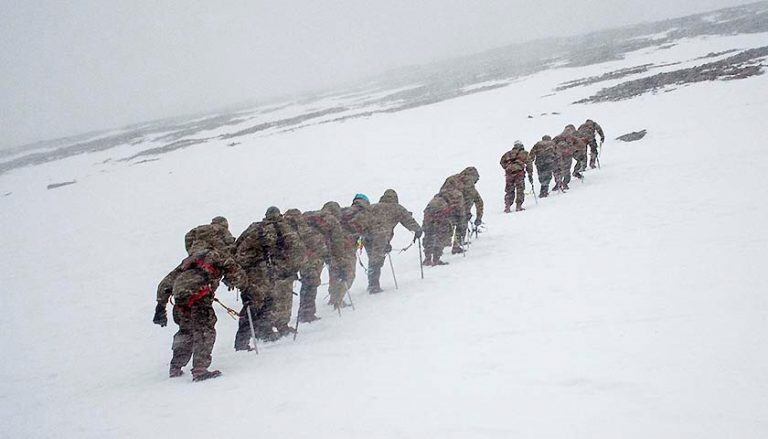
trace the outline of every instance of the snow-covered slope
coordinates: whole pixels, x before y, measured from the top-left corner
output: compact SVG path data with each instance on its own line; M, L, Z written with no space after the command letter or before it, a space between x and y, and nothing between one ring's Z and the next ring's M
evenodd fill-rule
M268 137L244 136L235 147L195 147L167 153L161 161L102 169L103 156L95 152L0 175L0 212L4 317L0 321L0 424L5 437L270 437L553 437L761 438L768 434L768 268L764 254L768 241L765 175L768 167L762 123L768 111L768 76L696 84L623 101L590 105L570 105L613 82L552 92L560 83L646 63L686 62L715 51L765 46L768 34L688 39L667 50L639 50L621 61L541 72L502 88L400 112L319 125ZM428 268L420 280L416 249L394 256L400 289L394 292L387 270L383 276L386 295L365 295L362 272L351 292L358 308L339 317L323 305L321 322L301 326L299 337L261 346L261 355L233 352L236 323L220 310L213 366L225 372L223 378L203 383L166 378L173 325L162 329L151 324L156 284L183 255L182 233L218 214L227 216L236 235L269 207L315 209L331 198L346 204L357 191L375 198L391 186L417 217L445 177L470 165L478 167L488 227L466 257L448 257L449 267ZM610 139L633 130L648 129L648 136L636 143L606 142L601 171L591 171L566 194L556 194L536 204L529 197L524 214L502 214L503 176L497 159L519 138L527 145L589 116L601 123ZM48 191L44 184L75 178L79 183ZM410 236L401 229L396 235L395 248L407 245ZM234 293L218 292L221 300L236 306Z

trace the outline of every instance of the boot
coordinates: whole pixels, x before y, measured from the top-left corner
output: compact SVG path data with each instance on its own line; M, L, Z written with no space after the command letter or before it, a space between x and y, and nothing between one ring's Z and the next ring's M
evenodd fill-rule
M548 188L544 186L543 185L540 191L539 198L546 198L548 195Z
M509 213L511 212L510 207L511 206L505 206L504 213Z
M301 323L310 323L317 320L321 319L321 318L313 314L303 314L299 315L298 320Z
M465 252L465 251L462 247L458 246L454 246L452 249L451 253L454 254L461 254Z
M210 371L206 369L193 369L192 372L193 377L193 381L201 381L221 376L222 373L218 370L214 370Z
M426 266L432 266L433 264L432 259L432 255L430 254L426 254L425 252L425 258L423 262L423 265Z
M563 183L561 189L563 191L569 190L570 189L567 183Z
M441 260L438 258L436 258L433 263L434 266L448 265L448 262L445 262Z
M369 287L367 289L368 293L371 294L377 294L383 292L383 290L380 286L376 285L371 286L370 284Z
M516 212L523 211L526 209L522 207L522 204L516 204L516 208L515 210Z
M172 378L180 377L184 374L183 370L179 367L177 367L171 366L169 373L169 377Z

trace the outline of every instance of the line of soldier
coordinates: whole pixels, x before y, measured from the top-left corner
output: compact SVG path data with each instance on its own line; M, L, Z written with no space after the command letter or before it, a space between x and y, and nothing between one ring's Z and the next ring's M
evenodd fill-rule
M329 201L318 211L301 212L291 208L283 214L277 207L270 207L262 220L252 224L235 240L224 217L215 217L210 223L193 228L185 236L186 257L158 285L153 323L167 326L166 306L173 297L172 319L180 327L173 338L169 377L183 376L182 368L192 360L192 380L199 381L222 375L219 370L210 370L211 354L216 337L215 292L221 281L231 290L238 288L244 306L237 315L239 320L234 346L237 351L249 351L251 337L271 342L296 331L290 325L294 282L300 279L301 285L297 324L317 321L316 301L323 268L327 267L329 275L329 304L338 310L347 305L345 299L355 278L358 250L364 248L368 256L368 293L375 294L382 292L379 279L397 225L401 224L414 234L414 241L424 236L424 266L447 265L441 259L444 249L450 246L453 254L464 253L470 225L475 232L482 223L484 203L475 186L479 179L477 168L469 167L449 177L424 209L423 229L406 208L399 204L397 193L391 189L386 190L378 202L372 205L365 194L356 194L350 206L342 208L337 202ZM519 141L501 160L507 178L506 213L513 199L521 211L524 198L524 172L528 171L530 181L533 161L538 166L543 195L554 172L557 186L564 190L569 182L571 159L576 158L574 173L578 178L586 163L586 145L594 143L592 165L598 154L593 132L604 138L602 130L595 122L587 121L586 128L577 130L571 125L553 141L546 137L527 154ZM473 205L475 209L475 220L471 221Z
M513 148L501 157L500 164L504 170L506 179L505 192L505 212L509 213L514 202L516 211L526 210L522 207L525 197L525 177L526 173L533 189L533 163L536 165L540 187L539 198L546 198L549 194L549 183L554 179L555 184L552 190L568 191L571 175L582 180L587 164L587 146L590 150L589 167L593 169L599 164L599 153L596 134L600 136L600 143L603 143L605 136L601 126L589 118L577 129L571 124L567 125L561 133L553 138L546 134L527 153L521 141L516 141ZM571 167L574 161L573 170L571 174Z
M337 202L327 202L320 210L304 212L292 208L283 213L276 207L270 207L262 220L251 224L236 240L230 232L227 219L217 216L210 223L196 227L185 235L186 258L159 283L153 322L161 326L167 326L166 305L173 299L172 319L179 327L173 339L169 377L182 376L182 368L192 360L192 379L198 381L216 377L222 374L217 370L209 370L212 349L216 338L215 292L221 281L231 290L239 289L243 306L238 315L239 323L234 346L236 350L251 350L250 340L253 336L264 341L273 341L296 331L290 326L294 281L301 281L298 322L307 323L317 320L316 309L317 290L321 283L321 272L326 266L329 274L329 304L338 309L346 306L345 297L354 282L359 249L364 248L368 257L368 293L375 294L382 292L379 279L397 225L401 224L414 234L414 241L423 235L427 244L425 265L444 265L440 258L444 247L450 245L450 236L465 236L471 205L476 205L478 226L482 221L482 200L474 186L480 176L474 167L450 177L424 211L424 229L399 202L397 193L392 188L385 191L378 203L371 204L365 194L356 194L351 205L343 208ZM454 253L462 252L461 240L456 239Z

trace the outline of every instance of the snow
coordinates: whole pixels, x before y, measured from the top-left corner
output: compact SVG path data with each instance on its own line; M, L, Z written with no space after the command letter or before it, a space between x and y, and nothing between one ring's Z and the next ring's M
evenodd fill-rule
M111 155L108 151L16 170L0 176L0 211L4 319L0 319L0 347L6 358L0 365L0 420L4 437L219 437L248 436L412 438L434 437L531 438L593 437L760 438L768 435L768 264L763 253L768 246L765 174L768 169L760 123L768 111L768 75L736 81L702 83L615 103L568 105L605 84L576 88L541 99L559 83L613 69L678 57L681 62L731 45L727 37L685 41L668 51L638 52L617 63L546 71L501 88L410 110L314 126L277 135L242 137L236 149L219 140L159 156L161 161L96 171L93 164ZM368 296L362 271L351 291L357 308L340 316L321 304L322 321L300 326L298 339L260 345L260 355L232 351L236 323L220 308L213 367L223 370L224 377L205 383L166 378L173 324L163 329L151 324L156 284L183 256L183 233L223 213L236 235L272 205L314 210L331 198L347 204L357 191L376 198L390 186L417 216L448 175L471 165L478 167L488 227L466 257L448 256L449 266L426 269L421 281L416 248L394 256L400 290L394 291L387 266L381 276L386 294ZM503 215L503 175L497 161L518 137L529 147L542 135L591 117L600 122L608 134L600 171L589 171L584 182L573 181L571 192L535 202L529 195L524 213ZM624 144L609 139L645 127L649 133L642 141ZM763 45L765 35L740 38L738 47ZM393 248L405 247L411 236L398 228ZM79 183L48 191L46 183L73 179ZM236 307L235 295L222 289L217 296ZM527 114L562 113L528 119Z

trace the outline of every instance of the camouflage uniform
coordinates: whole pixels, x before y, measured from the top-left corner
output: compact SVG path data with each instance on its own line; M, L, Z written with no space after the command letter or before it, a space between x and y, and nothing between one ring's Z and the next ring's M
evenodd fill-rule
M368 233L372 224L370 213L370 203L364 195L358 193L353 200L352 205L341 210L340 221L343 234L343 250L339 258L331 263L329 270L330 286L329 284L330 302L336 309L342 307L345 295L352 285L356 274L357 252L358 240Z
M549 192L549 185L553 175L557 160L555 148L555 144L547 134L542 139L533 146L529 154L529 160L535 163L538 173L538 178L541 186L540 191L540 197L543 198L547 197Z
M525 210L522 207L525 197L525 173L531 176L533 171L529 156L522 143L516 142L513 149L504 154L500 160L500 165L505 171L506 182L505 189L505 212L509 212L511 204L515 202L517 211Z
M297 278L296 274L303 263L304 247L298 234L284 221L277 207L270 207L262 221L251 224L236 241L236 259L248 274L248 286L242 294L243 306L240 315L239 327L235 339L235 350L247 350L250 331L247 309L250 305L257 337L266 340L274 340L292 331L289 325L293 291L293 283Z
M424 210L423 228L424 234L424 253L425 257L424 264L428 266L447 264L440 260L444 247L449 246L452 232L452 219L455 215L453 208L448 201L444 192L441 192L434 196Z
M381 270L387 253L391 250L390 242L394 234L394 228L400 223L418 237L422 235L422 229L408 210L399 204L398 195L393 189L387 189L378 202L370 207L372 222L371 226L364 238L365 249L368 256L368 292L373 293L381 292L380 283Z
M578 178L582 178L581 173L586 169L587 163L587 142L582 133L576 130L573 125L567 125L563 133L570 145L572 152L573 159L575 160L573 175Z
M476 211L476 225L481 225L484 208L484 203L482 198L476 188L475 185L479 179L479 173L475 167L468 167L458 174L448 177L441 188L441 192L447 192L450 200L458 200L458 197L449 193L449 191L456 190L460 192L462 201L459 208L459 201L452 202L451 205L456 207L457 214L453 223L456 229L452 252L459 253L463 251L461 246L466 235L468 226L468 222L471 217L471 209L474 204Z
M556 165L554 173L555 183L553 190L562 189L560 190L565 190L569 189L568 185L571 179L572 151L569 142L564 134L560 134L553 139L555 145Z
M338 258L342 248L342 233L338 218L340 210L337 203L329 202L319 211L305 212L302 216L302 220L307 226L305 232L299 232L305 247L306 257L304 265L300 269L301 280L300 301L298 316L299 322L311 322L318 319L316 315L316 301L317 289L321 282L321 275L324 264ZM286 212L286 219L289 219L289 212Z
M577 129L582 135L582 136L588 143L590 150L590 155L589 164L590 168L595 168L598 155L598 146L596 140L596 133L600 136L602 144L605 137L604 133L600 125L589 119Z
M211 223L195 227L185 235L185 246L186 250L189 255L197 251L215 248L224 249L231 253L234 251L234 244L235 240L229 230L229 226L225 217L218 216L212 219Z
M245 274L240 267L228 253L218 250L203 250L188 257L161 281L157 293L156 324L159 312L165 318L165 307L172 295L174 299L173 316L174 321L179 327L172 344L173 355L170 365L170 373L171 377L181 375L181 370L192 358L193 362L192 374L196 380L218 375L218 371L210 372L206 369L211 365L211 353L216 337L215 324L217 320L212 305L215 291L222 277L227 286L241 288L245 281Z

